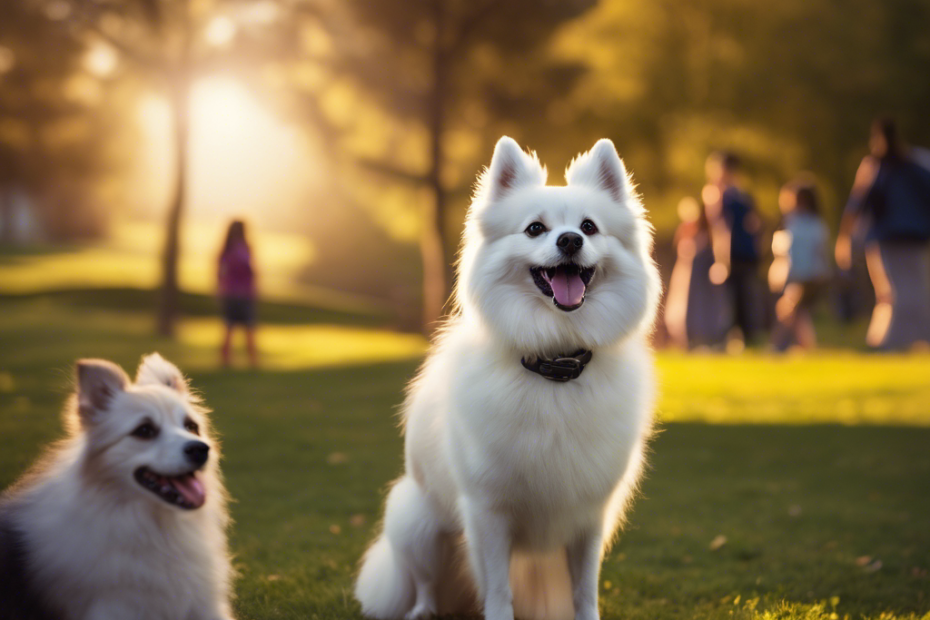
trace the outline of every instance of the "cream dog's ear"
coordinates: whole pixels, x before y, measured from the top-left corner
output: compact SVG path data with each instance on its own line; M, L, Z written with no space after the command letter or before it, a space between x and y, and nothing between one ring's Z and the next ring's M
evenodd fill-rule
M163 385L173 389L186 396L189 392L187 381L179 369L156 352L143 357L137 372L136 385Z
M78 412L81 419L85 424L92 424L96 422L107 412L112 401L118 394L124 392L130 381L123 369L114 363L100 359L80 359L76 365L76 369L78 388L77 392Z
M527 153L522 150L516 141L504 135L496 144L491 163L480 182L491 202L498 200L520 187L545 185L547 176L545 168L541 165L535 153Z
M579 185L602 190L608 193L618 203L625 204L634 191L630 176L612 141L608 139L600 139L591 150L577 157L569 166L566 172L566 180L569 185Z

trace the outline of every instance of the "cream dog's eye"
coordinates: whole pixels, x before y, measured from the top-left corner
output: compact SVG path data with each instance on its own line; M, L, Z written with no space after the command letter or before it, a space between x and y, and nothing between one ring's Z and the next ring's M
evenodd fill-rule
M155 439L159 434L159 430L153 423L146 421L141 424L132 431L131 436L145 440Z
M528 236L532 237L536 237L547 231L545 225L540 222L533 222L526 228L525 232Z
M598 229L596 225L590 220L584 220L581 225L581 229L584 234L588 235L592 235L598 233Z
M199 431L199 425L191 419L187 418L184 423L184 428L188 431L194 434L199 436L200 432Z

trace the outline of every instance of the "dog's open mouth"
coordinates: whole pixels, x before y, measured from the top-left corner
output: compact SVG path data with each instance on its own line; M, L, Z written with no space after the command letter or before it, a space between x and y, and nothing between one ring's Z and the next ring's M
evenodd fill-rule
M166 502L184 509L189 510L200 508L205 503L206 495L204 484L197 478L196 471L177 476L167 476L158 474L146 467L141 467L134 472L135 479L142 487L150 491Z
M543 294L552 298L555 306L564 311L569 312L580 308L584 303L586 290L595 272L595 267L583 267L570 263L551 267L535 267L530 269L534 282Z

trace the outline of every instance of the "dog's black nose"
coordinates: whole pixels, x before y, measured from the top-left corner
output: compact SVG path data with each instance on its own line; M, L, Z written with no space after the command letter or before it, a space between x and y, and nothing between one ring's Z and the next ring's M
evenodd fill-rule
M184 447L184 452L190 462L195 465L200 466L204 465L208 459L209 445L201 441L189 441Z
M582 248L584 241L582 236L576 233L570 232L565 232L559 236L556 243L558 248L565 254L572 255L579 251Z

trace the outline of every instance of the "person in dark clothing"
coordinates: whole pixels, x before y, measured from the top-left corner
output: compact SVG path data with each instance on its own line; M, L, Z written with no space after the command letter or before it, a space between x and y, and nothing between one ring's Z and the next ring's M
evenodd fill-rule
M730 293L735 323L740 329L745 342L751 342L759 328L759 279L758 274L760 258L758 243L761 221L756 211L752 197L736 185L736 176L741 162L735 154L727 152L716 152L709 157L706 164L707 184L701 192L712 233L715 258L715 264L711 270L711 280L716 283L726 283Z
M678 209L681 222L676 231L674 240L677 257L670 279L664 309L664 319L671 340L675 345L685 349L709 347L716 348L725 343L727 332L732 324L728 292L724 286L712 282L709 277L710 270L714 263L714 258L709 225L702 205L693 198L688 197L681 200Z
M867 344L874 348L887 350L906 349L918 343L930 343L930 170L918 162L914 151L904 144L892 119L881 118L873 122L870 143L870 154L861 161L841 222L835 252L836 263L841 269L848 270L852 265L852 237L863 223L865 231L866 261L875 291L876 303L867 335Z

